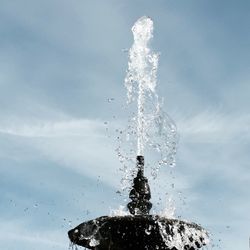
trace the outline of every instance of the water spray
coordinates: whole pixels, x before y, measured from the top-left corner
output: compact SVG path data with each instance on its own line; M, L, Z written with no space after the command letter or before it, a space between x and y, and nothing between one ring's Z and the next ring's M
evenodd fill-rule
M149 42L153 35L153 22L151 18L144 16L137 21L132 29L134 37L134 43L129 52L129 59L128 70L125 82L128 92L128 98L130 102L137 92L137 99L138 108L137 119L137 153L136 162L137 174L133 180L132 186L129 196L131 200L127 205L130 215L120 216L104 216L82 223L68 232L68 235L72 243L89 249L98 250L153 250L157 249L162 250L196 250L208 244L208 233L200 226L194 223L188 223L188 222L157 215L150 215L150 209L152 208L150 187L147 179L144 174L144 149L150 139L148 133L151 123L147 122L145 111L145 103L146 97L155 95L156 79L156 74L158 62L158 55L149 49ZM166 149L171 148L171 133L175 134L173 127L168 125L169 130L163 135L167 135ZM164 117L157 112L151 116L158 122L162 123L161 130L164 128ZM169 155L172 161L171 149ZM164 161L169 162L167 157Z

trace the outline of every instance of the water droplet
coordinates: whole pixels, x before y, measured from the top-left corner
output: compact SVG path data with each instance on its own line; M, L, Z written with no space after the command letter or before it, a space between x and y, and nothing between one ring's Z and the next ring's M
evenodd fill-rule
M115 98L109 98L107 99L109 103L115 100L113 99Z
M152 234L151 233L152 226L150 224L149 226L145 231L146 234L148 235Z
M123 50L122 48L122 52L127 53L129 52L129 49L128 48L124 48Z

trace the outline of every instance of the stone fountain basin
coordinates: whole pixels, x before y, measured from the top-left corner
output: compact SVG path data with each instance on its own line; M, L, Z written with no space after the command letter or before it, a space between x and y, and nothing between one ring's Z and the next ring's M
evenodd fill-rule
M136 250L153 250L157 249L162 250L193 250L198 249L207 244L208 240L208 234L202 227L194 223L191 223L175 219L170 219L156 215L137 215L133 216L130 215L126 216L115 216L113 217L105 216L92 220L83 223L68 232L69 237L72 243L89 249L100 250L129 250L127 249Z

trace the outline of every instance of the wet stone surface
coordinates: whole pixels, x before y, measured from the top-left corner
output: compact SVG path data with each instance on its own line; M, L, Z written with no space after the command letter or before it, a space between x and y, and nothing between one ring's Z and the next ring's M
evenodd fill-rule
M68 232L70 240L77 245L96 250L129 250L127 249L142 250L144 249L153 250L157 249L162 250L194 250L200 248L206 244L208 237L207 233L203 228L196 224L173 219L169 219L153 215L138 215L134 216L120 216L112 217L104 216L81 224Z

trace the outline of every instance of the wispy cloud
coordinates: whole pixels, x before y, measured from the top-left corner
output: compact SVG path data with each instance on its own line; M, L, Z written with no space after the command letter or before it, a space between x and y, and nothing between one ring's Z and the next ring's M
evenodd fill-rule
M19 221L2 221L0 229L0 233L1 245L4 241L5 243L10 242L19 242L19 244L23 244L24 242L32 245L36 245L37 249L43 249L47 247L59 247L64 248L67 244L67 239L61 235L59 231L53 231L47 230L46 232L42 231L32 231L26 227L28 226L24 224Z
M79 120L75 119L59 121L32 121L28 123L20 121L11 122L5 125L0 125L0 133L12 135L16 136L29 137L57 137L80 136L85 136L85 137L89 136L94 137L99 136L103 136L105 131L105 127L103 122L99 121L80 119Z
M250 114L239 114L225 113L213 111L206 111L208 112L197 113L187 116L183 115L178 118L177 122L180 134L187 140L198 142L196 141L204 142L225 143L234 140L234 142L241 142L245 140L250 137Z
M32 120L28 122L24 121L5 123L4 125L0 124L0 134L7 136L14 137L18 140L22 141L23 147L27 147L38 155L40 155L65 168L71 169L73 171L90 178L97 178L97 175L101 175L103 182L112 187L119 186L120 178L114 179L113 176L114 172L119 166L119 162L115 152L115 146L112 140L109 139L106 132L107 124L101 121L96 120L78 119L67 119L69 120L50 121ZM24 158L20 154L19 157ZM10 153L8 150L6 154Z

